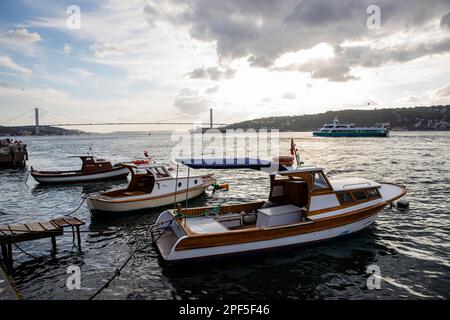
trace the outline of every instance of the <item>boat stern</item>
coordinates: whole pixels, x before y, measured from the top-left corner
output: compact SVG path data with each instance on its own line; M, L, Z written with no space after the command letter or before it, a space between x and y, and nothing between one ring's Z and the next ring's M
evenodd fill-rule
M170 211L166 210L159 215L154 225L151 230L151 236L154 243L161 257L166 261L172 261L175 250L176 244L187 236L183 229L179 224L175 217Z

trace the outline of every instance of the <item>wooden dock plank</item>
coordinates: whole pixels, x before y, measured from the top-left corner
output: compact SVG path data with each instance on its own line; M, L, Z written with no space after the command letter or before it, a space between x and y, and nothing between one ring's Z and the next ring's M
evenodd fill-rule
M15 234L18 233L23 233L28 232L30 231L25 224L17 224L13 225L9 225L8 227L11 232Z
M44 229L48 231L52 231L60 228L58 228L58 227L53 224L49 221L45 221L43 222L39 222L39 223Z
M46 230L37 222L33 222L35 223L27 223L25 224L31 232L41 232Z
M80 226L85 224L84 222L75 217L70 217L69 216L62 218L69 224L75 226Z
M4 226L0 226L0 243L2 250L2 257L7 260L8 269L13 266L12 249L11 245L15 243L40 239L45 238L51 238L52 241L53 253L56 253L56 241L54 237L64 235L64 227L72 227L72 229L76 228L76 232L78 239L78 245L81 251L81 240L79 227L86 223L76 217L62 217L53 220L40 222L34 222L23 224L19 224Z
M5 236L13 235L13 234L9 229L7 226L4 226L0 227L0 237Z

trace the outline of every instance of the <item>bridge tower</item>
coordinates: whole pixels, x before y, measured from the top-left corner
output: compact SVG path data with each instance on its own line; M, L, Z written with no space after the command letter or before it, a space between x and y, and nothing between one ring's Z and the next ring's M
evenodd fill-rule
M35 134L38 135L40 134L39 119L39 109L37 108L35 108Z
M210 108L210 129L214 128L213 127L213 108Z

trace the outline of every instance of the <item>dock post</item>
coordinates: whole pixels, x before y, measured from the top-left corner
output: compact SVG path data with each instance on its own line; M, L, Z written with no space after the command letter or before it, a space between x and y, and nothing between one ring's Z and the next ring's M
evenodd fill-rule
M53 235L52 237L51 235L52 250L52 254L53 256L56 255L57 251L56 241L56 237Z
M76 229L77 233L78 247L81 252L81 239L80 232L80 228L77 224Z
M7 269L9 267L8 260L8 253L6 244L2 244L1 247L1 253L2 259L1 259L5 268Z
M72 232L73 244L75 244L75 230L74 226L71 226Z
M8 235L7 240L7 259L6 263L8 271L11 271L13 268L13 260L12 245L12 241Z
M6 244L2 244L1 247L2 260L5 261L7 260L7 256L8 257Z

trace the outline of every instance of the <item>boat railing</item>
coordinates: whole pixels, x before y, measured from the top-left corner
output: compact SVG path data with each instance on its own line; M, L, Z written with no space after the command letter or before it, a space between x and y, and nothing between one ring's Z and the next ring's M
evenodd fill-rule
M304 168L308 169L306 168L318 168L318 166L316 165L303 165L298 167L303 169Z
M370 182L363 182L359 183L354 183L342 185L344 186L341 188L345 188L344 189L351 186L362 185L366 185L371 186Z

